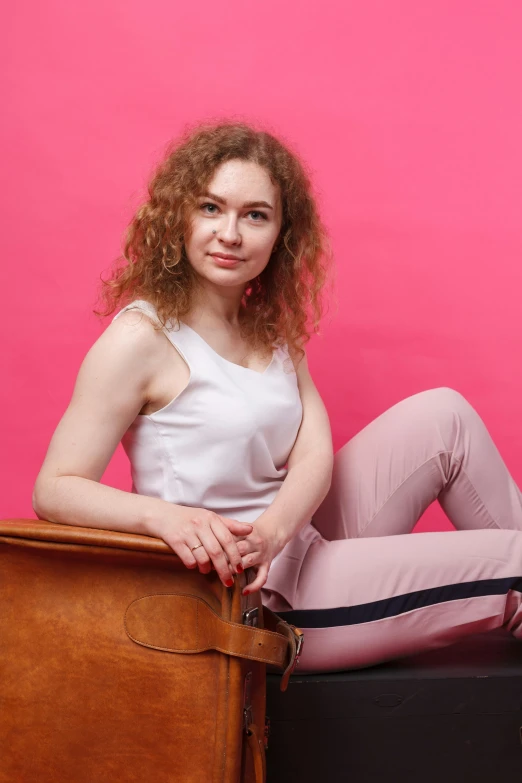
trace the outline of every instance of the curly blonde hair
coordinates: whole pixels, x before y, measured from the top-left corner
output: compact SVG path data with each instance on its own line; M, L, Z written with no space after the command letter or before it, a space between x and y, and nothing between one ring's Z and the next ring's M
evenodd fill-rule
M176 323L190 311L197 277L186 255L184 238L189 236L191 215L199 195L205 191L217 167L224 162L236 159L253 162L264 168L279 187L282 207L282 226L268 265L245 289L239 317L242 334L253 348L263 350L286 344L291 352L302 356L302 346L317 332L324 307L322 293L331 261L330 247L326 231L319 217L308 174L296 155L271 134L242 122L220 122L216 124L202 124L185 132L181 139L168 144L165 158L156 168L148 184L148 198L138 209L127 230L123 253L113 266L109 279L101 281L100 292L105 308L93 312L102 318L135 299L145 299L154 305L162 326L171 319Z

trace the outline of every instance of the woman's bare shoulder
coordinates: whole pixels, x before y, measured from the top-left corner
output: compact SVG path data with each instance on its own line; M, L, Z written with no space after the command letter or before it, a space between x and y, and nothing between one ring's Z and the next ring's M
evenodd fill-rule
M292 347L288 345L283 348L286 354L291 360L295 371L298 375L303 375L308 373L308 364L306 351L304 345L297 347Z
M104 357L102 361L117 362L120 366L120 378L125 376L129 378L129 383L141 389L143 396L143 404L142 413L151 413L164 406L173 397L171 392L186 385L188 371L185 361L177 350L174 350L167 333L159 327L159 323L154 317L137 310L127 310L110 323L102 337L104 342L100 347Z
M138 398L145 400L148 387L157 367L158 355L166 338L156 329L148 317L137 311L127 311L109 324L88 350L80 366L76 383L76 392L80 390L90 396L96 390L103 389L105 395L114 402L127 395L133 398L135 403Z
M128 352L127 360L133 357L140 362L149 352L166 342L162 332L153 321L152 317L140 310L132 309L122 313L109 323L97 341L108 353L112 354L114 350Z

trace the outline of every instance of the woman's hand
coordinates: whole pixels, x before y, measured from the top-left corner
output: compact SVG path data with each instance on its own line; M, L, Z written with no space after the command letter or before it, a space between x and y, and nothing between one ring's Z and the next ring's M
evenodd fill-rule
M261 515L257 520L252 532L245 537L238 541L237 548L241 555L244 568L254 567L257 571L256 578L243 589L243 595L255 592L263 587L267 579L271 563L275 556L280 552L283 547L271 526L263 524Z
M180 558L187 568L199 568L200 573L209 573L214 566L224 586L231 587L233 583L232 574L242 573L244 569L241 555L238 549L238 543L254 529L252 525L222 516L205 509L182 506L160 501L160 508L156 507L152 518L147 527L151 535L163 539Z

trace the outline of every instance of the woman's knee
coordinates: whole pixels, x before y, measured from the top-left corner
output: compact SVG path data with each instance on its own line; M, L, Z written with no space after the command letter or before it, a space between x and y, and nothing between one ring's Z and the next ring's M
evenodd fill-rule
M419 396L427 406L428 410L435 412L439 411L441 412L462 413L474 410L466 398L458 391L450 387L438 387L419 393Z
M456 390L450 387L438 387L421 392L417 395L419 407L417 411L417 417L412 417L412 426L415 426L415 418L417 418L417 423L435 427L440 434L447 448L452 448L458 433L462 427L474 426L478 414L464 396Z

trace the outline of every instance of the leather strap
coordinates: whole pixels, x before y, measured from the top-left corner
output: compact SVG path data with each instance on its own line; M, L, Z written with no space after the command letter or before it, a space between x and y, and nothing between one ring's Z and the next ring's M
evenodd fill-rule
M265 783L266 779L266 760L263 741L257 726L254 724L249 724L247 731L247 741L253 757L254 763L255 783Z
M286 622L275 613L263 605L263 613L264 627L269 630L287 637L290 648L290 652L287 665L283 673L280 686L280 690L284 692L287 688L290 676L298 665L299 659L304 643L304 632L299 628Z
M192 654L212 649L234 656L260 661L284 669L281 682L281 690L286 691L289 678L297 663L303 640L303 632L290 625L263 606L263 615L267 628L261 629L224 620L215 612L209 604L197 595L181 593L149 595L133 601L126 610L124 622L127 635L137 644L166 652Z

